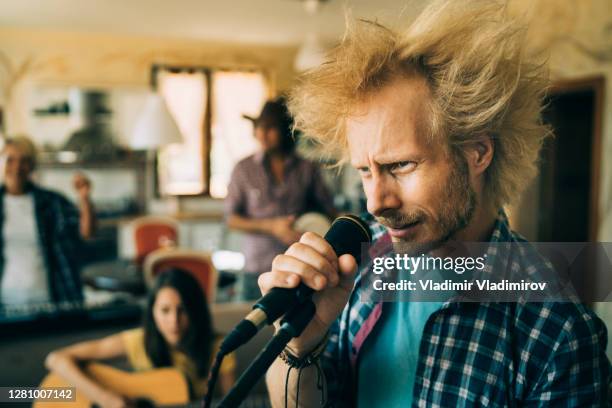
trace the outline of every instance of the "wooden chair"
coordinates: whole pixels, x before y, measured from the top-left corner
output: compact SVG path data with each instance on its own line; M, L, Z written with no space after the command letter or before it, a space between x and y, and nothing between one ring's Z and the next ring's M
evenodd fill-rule
M191 273L201 285L209 304L214 303L216 295L218 277L218 273L213 264L209 253L201 251L175 248L162 248L151 253L145 258L144 265L144 271L145 281L148 287L151 288L157 275L171 268L178 268L183 269Z
M176 221L170 217L154 216L143 216L132 221L131 226L133 232L136 255L136 264L142 265L147 255L160 248L175 247L178 243L178 225Z

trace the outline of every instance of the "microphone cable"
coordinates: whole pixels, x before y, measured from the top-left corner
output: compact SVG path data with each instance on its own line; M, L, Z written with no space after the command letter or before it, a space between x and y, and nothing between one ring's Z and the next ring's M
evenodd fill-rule
M211 408L212 398L213 398L214 390L218 377L220 371L221 365L226 355L223 349L219 349L215 356L214 362L210 369L208 381L207 386L207 392L202 404L200 408Z

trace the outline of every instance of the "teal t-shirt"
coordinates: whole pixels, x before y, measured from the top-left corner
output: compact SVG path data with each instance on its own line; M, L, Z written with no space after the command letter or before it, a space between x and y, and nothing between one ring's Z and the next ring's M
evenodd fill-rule
M442 306L444 302L389 302L383 304L382 315L362 347L358 364L358 404L360 408L381 407L390 408L411 406L413 389L421 339L425 324L430 316Z

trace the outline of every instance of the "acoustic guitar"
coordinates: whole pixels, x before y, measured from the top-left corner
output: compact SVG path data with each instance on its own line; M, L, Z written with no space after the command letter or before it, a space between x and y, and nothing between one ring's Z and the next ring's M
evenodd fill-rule
M92 362L85 367L86 374L95 381L104 387L137 402L140 405L159 406L183 406L189 403L189 389L186 379L179 371L172 368L164 368L141 372L130 373L108 366ZM69 383L52 373L45 377L40 385L40 388L70 387ZM81 393L76 390L76 399L72 402L61 402L61 407L80 408L89 408L95 406ZM58 408L58 402L37 401L33 404L33 408Z
M189 385L184 376L178 370L171 368L163 368L139 372L126 372L112 367L97 363L90 363L84 368L88 376L104 387L133 401L136 407L201 407L201 401L189 402ZM88 408L97 407L84 395L77 391L75 401L52 402L39 400L33 403L33 408ZM267 408L271 406L267 396L255 396L247 398L241 406L243 408ZM44 378L39 388L71 387L68 383L57 375L51 373ZM215 400L212 407L216 405Z

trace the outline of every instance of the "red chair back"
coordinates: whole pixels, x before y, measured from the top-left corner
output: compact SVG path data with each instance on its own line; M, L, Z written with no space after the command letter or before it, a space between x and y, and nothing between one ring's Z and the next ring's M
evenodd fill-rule
M145 261L145 277L148 283L152 283L158 274L162 273L166 270L173 268L179 268L191 273L194 278L198 281L204 292L209 303L214 302L216 294L217 276L217 272L212 263L210 257L207 253L187 250L175 249L160 249L150 254Z
M177 245L178 233L176 224L173 221L155 217L144 217L134 221L134 233L136 256L136 261L140 266L147 255L158 249L170 247Z

